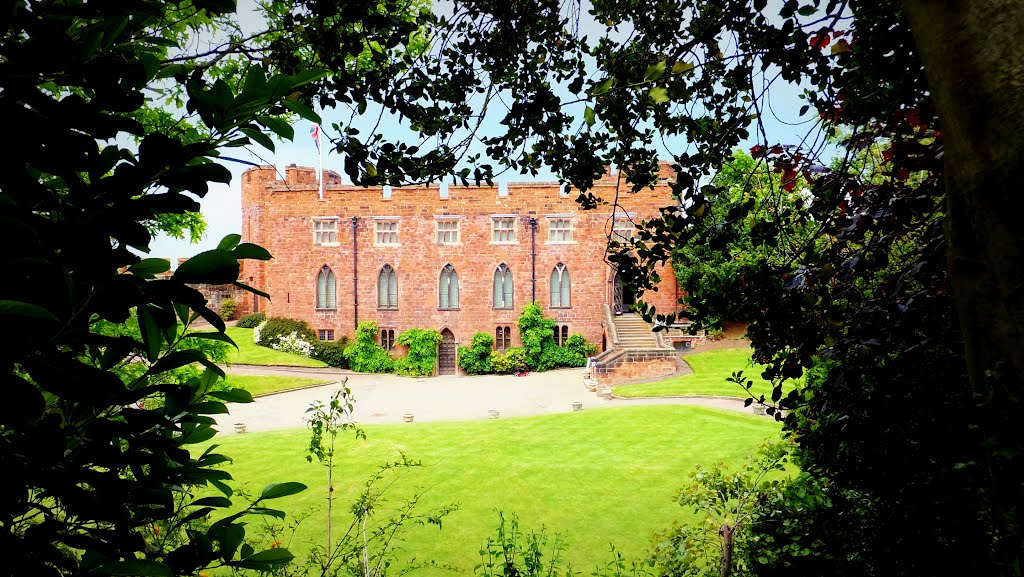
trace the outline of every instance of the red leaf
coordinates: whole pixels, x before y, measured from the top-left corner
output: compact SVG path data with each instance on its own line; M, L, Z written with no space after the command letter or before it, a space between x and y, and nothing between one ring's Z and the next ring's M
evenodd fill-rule
M831 42L830 36L828 32L821 32L811 37L809 41L810 45L814 48L819 49L823 49L829 46Z

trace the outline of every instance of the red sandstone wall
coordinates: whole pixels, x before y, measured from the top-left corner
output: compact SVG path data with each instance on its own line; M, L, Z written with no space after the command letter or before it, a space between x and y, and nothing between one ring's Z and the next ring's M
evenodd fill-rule
M396 188L387 199L382 190L340 185L336 174L329 172L324 200L319 198L315 170L295 166L287 168L285 181L278 180L272 166L247 170L242 179L243 239L266 247L275 258L268 263L249 263L245 272L255 286L271 294L273 302L258 305L269 315L306 319L314 329L334 329L337 336L354 332L355 296L358 296L358 321L375 320L380 326L401 331L413 327L451 329L460 345L467 343L475 332L493 333L497 325L512 325L515 345L520 343L515 323L519 311L532 300L530 218L536 218L536 298L546 315L599 345L602 341L602 304L611 302L613 270L603 261L612 208L582 211L574 200L577 194L563 195L557 183L521 183L509 185L507 196L499 196L498 188L449 187L448 198L441 198L439 186ZM619 194L620 209L640 219L656 216L658 208L673 202L667 185L654 190ZM438 311L437 282L443 265L453 264L460 279L460 310ZM514 310L492 309L493 272L500 263L506 263L514 274ZM377 310L376 276L385 263L395 268L399 284L398 310ZM550 274L560 261L568 267L572 281L571 309L550 309ZM315 311L315 282L322 265L330 265L337 279L337 310ZM665 266L659 291L644 297L664 311L675 310L678 293L672 271ZM548 214L573 215L574 241L566 244L548 243ZM338 245L329 247L313 245L313 218L338 217ZM491 243L492 215L516 215L516 244ZM375 246L375 217L397 217L399 224L399 246ZM460 243L452 246L436 243L436 216L459 216ZM593 192L608 201L614 197L614 181L606 180ZM359 265L353 270L353 217L357 217L355 232Z

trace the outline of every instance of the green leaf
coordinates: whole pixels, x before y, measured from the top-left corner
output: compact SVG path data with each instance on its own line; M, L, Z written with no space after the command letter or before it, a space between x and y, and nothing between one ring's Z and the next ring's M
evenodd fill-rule
M137 318L143 342L146 349L146 358L151 362L156 362L163 343L162 333L153 314L145 307L137 307Z
M101 575L120 576L161 577L174 577L174 573L164 564L156 561L141 559L132 559L134 560L121 561L105 564L97 568L94 572Z
M260 124L273 132L283 139L286 140L294 140L294 130L290 124L276 117L266 116L258 116L257 120Z
M225 496L230 497L233 493L233 489L228 485L222 481L213 479L208 479L209 483L215 487L222 492Z
M147 373L151 375L169 371L177 368L206 360L205 354L195 349L186 349L172 352L159 359L156 363L151 366Z
M238 388L233 388L226 391L212 391L208 394L213 397L227 402L244 403L250 403L254 401L250 393L244 389Z
M0 300L0 316L19 317L23 319L42 320L57 322L59 319L48 310L38 305L33 304L20 301L8 300Z
M813 5L802 6L798 11L798 14L802 16L809 16L814 14L818 9Z
M203 283L214 284L228 284L237 280L239 272L239 265L232 253L224 250L216 249L200 253L180 265L175 272L173 278L182 282L197 284Z
M161 258L147 258L128 267L129 271L138 276L145 278L152 278L153 276L170 270L170 264L169 260Z
M286 482L282 483L271 483L264 488L258 500L273 499L296 494L306 490L307 486L301 483L295 482Z
M613 78L609 78L596 85L592 92L592 96L599 96L605 94L610 91L613 83Z
M264 550L245 559L245 561L274 564L286 564L295 557L286 549L278 548Z
M236 248L241 240L241 235L236 233L225 235L225 237L218 244L217 248L223 250L230 251Z
M321 124L322 122L321 118L314 111L304 104L295 100L289 98L285 98L281 102L284 106L301 117L314 123Z
M244 259L251 259L267 261L273 258L269 252L264 248L258 245L250 243L242 243L233 250L234 257L239 260Z
M257 295L266 298L270 301L270 295L265 292L240 282L234 282L233 285L244 290Z
M251 139L270 151L275 151L275 145L272 139L264 133L258 130L251 128L243 127L239 130Z
M646 68L645 73L645 81L654 81L661 77L664 74L666 67L665 61L660 61L657 63Z
M688 71L693 69L694 65L690 63L683 61L678 61L673 65L672 72L675 74L680 74Z
M208 425L198 425L190 431L188 431L180 438L179 442L183 445L201 443L214 437L219 432Z
M196 414L200 415L219 414L227 414L229 411L224 403L217 401L204 401L206 402L195 403L190 405L190 409Z
M231 507L232 503L228 498L220 496L210 496L201 498L189 504L189 506L196 507Z
M669 97L667 91L664 87L655 87L650 90L649 94L652 100L656 103L663 103L668 101Z
M211 332L194 332L184 335L183 338L195 338L213 340L227 343L233 346L237 349L238 347L231 337L224 333L215 331Z
M592 126L596 123L595 111L591 107L587 106L584 112L584 119L588 126Z

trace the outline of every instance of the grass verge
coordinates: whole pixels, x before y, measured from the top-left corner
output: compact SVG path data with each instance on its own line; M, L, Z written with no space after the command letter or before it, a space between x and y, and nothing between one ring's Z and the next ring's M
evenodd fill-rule
M756 397L763 394L769 399L771 395L771 383L760 378L762 366L752 364L749 347L748 348L722 349L688 355L684 360L694 369L692 374L677 376L660 381L631 385L622 385L613 387L613 393L622 397L646 397L692 395L710 395L746 398L746 391L736 383L725 381L733 372L743 370L744 377L753 379L754 383L750 390ZM784 393L788 392L791 386L784 387Z
M283 376L268 376L234 375L229 374L226 380L227 385L244 389L254 396L263 395L286 390L325 384L333 381L326 379L319 379Z
M235 342L238 346L238 350L230 349L228 364L245 364L275 366L326 367L325 363L317 360L256 345L252 338L253 329L233 327L228 327L226 332Z
M452 423L419 423L366 426L367 440L355 441L349 434L340 439L335 477L335 533L348 525L348 510L362 485L379 463L396 459L401 452L426 464L397 479L388 490L388 506L395 507L418 490L425 490L420 506L430 508L457 501L462 508L444 520L444 529L416 527L403 547L409 557L455 564L461 574L471 574L481 544L492 534L497 522L496 510L518 513L522 528L562 533L568 543L565 557L583 574L610 559L609 543L629 557L643 554L654 532L689 514L674 503L674 496L695 464L738 463L766 439L779 437L779 425L770 419L691 406L662 405L594 410L536 417ZM322 543L325 533L326 468L305 460L304 452L309 440L309 431L292 430L231 436L218 440L218 451L234 458L225 468L254 494L269 482L298 481L310 486L306 492L271 503L291 514L312 510L287 547L302 556L311 540Z

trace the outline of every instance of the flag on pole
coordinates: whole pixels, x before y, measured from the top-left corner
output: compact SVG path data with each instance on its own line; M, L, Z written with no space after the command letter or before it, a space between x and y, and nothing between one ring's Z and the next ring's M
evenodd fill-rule
M313 139L318 151L318 160L319 198L323 200L324 194L323 161L323 153L321 145L321 129L319 125L320 124L312 123L310 127L310 134Z
M313 123L310 127L310 134L314 141L319 152L321 148L321 134L320 125Z

